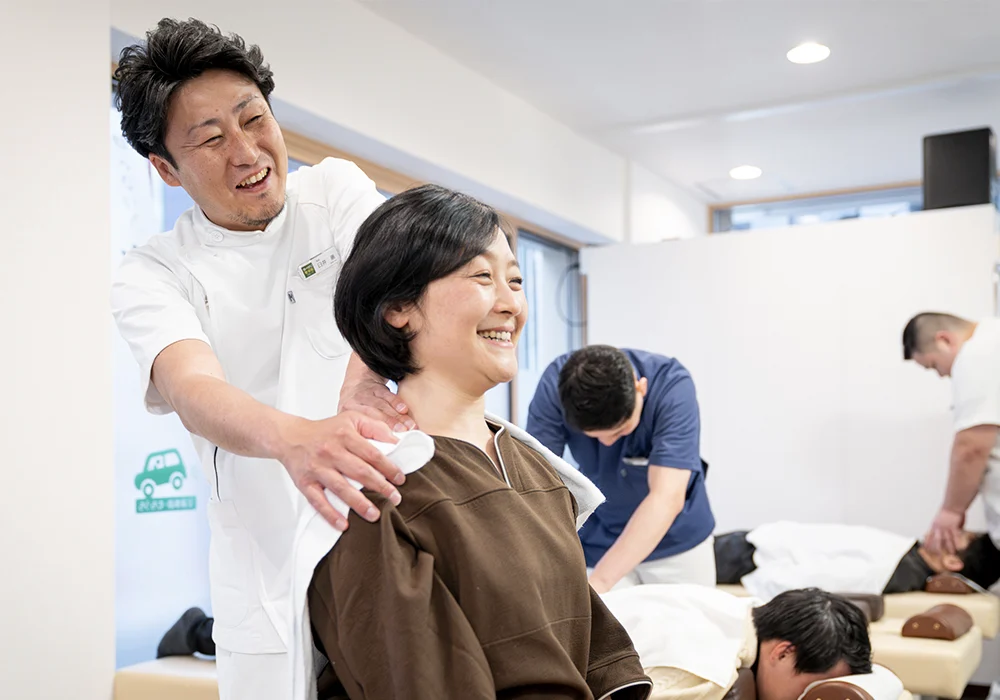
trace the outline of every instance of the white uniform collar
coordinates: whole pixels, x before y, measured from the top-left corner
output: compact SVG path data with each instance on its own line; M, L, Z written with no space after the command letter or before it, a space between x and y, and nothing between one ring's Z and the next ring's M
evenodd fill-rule
M261 231L233 231L217 225L209 220L200 207L194 206L194 229L198 238L202 244L209 246L230 247L246 246L263 241L280 231L287 217L288 205L288 198L286 193L285 205L276 217Z

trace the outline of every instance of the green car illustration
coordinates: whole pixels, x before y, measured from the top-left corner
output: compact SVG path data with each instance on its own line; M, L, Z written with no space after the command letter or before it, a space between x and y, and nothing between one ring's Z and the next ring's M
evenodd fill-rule
M135 479L136 488L141 490L146 498L152 498L157 486L170 483L176 491L181 488L187 476L185 466L176 448L153 453L148 456L143 471L138 474Z

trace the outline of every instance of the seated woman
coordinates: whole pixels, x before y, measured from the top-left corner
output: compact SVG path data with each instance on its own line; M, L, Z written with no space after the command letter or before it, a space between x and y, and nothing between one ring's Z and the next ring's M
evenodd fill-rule
M349 529L316 569L307 597L315 642L331 661L335 676L321 680L321 697L437 699L446 698L648 698L651 685L626 632L588 585L583 552L575 530L576 502L544 457L484 418L486 391L517 373L516 347L527 313L520 273L495 211L472 198L437 186L422 186L388 200L363 223L340 276L334 300L336 319L346 340L370 368L398 384L398 392L419 427L434 438L435 454L425 466L407 476L399 506L373 493L365 493L382 512L375 524L352 516Z
M717 535L715 539L717 584L743 584L751 594L766 599L786 589L815 586L843 593L887 594L923 590L928 577L939 573L958 573L983 588L989 588L1000 579L1000 552L986 533L964 533L959 542L957 555L935 554L924 549L918 541L874 528L833 524L811 524L780 522L761 526L751 531L739 531Z

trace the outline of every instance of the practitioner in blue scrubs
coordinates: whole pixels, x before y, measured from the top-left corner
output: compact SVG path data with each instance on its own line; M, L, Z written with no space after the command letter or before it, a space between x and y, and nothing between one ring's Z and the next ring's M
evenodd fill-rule
M700 417L694 384L688 371L675 359L643 351L596 345L556 358L543 373L529 408L527 430L559 456L567 446L582 472L598 485L607 498L580 531L592 585L600 593L619 587L648 583L692 583L715 586L716 572L712 534L715 524L705 487L705 464L699 455Z

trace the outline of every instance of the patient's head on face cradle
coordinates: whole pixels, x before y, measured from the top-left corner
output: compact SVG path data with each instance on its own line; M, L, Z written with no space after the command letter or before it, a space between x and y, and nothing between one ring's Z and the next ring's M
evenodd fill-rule
M938 552L931 552L922 546L919 549L919 554L935 573L956 572L961 572L965 565L963 557L970 545L983 535L964 531L959 533L956 543L957 551L954 555Z
M837 677L871 672L871 649L866 618L860 609L844 599L817 589L803 589L782 593L767 604L752 610L758 638L758 653L756 674L757 692L760 700L796 700L810 683Z
M359 228L354 247L340 275L334 300L336 320L346 340L371 369L401 386L416 380L454 397L477 400L496 384L511 380L517 373L516 345L527 316L521 275L496 211L471 197L431 184L400 193L380 206Z
M958 573L984 588L991 588L1000 578L1000 561L998 561L997 550L987 533L978 533L962 531L956 539L957 552L953 554L935 553L930 552L921 546L919 550L919 555L930 569L936 573Z

